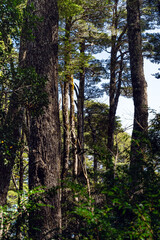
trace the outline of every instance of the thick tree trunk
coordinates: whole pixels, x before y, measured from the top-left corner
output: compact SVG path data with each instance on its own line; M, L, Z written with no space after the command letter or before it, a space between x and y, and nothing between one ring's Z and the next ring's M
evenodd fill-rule
M147 133L148 123L148 112L147 89L147 84L145 80L143 68L143 64L141 36L140 15L140 0L127 0L127 13L128 31L129 47L130 57L131 75L133 91L134 111L134 123L132 136L131 153L131 158L130 169L132 180L133 185L135 188L138 183L142 183L142 176L145 157L145 149L146 147L145 142L145 138Z
M61 218L60 197L59 190L55 189L59 186L60 172L60 126L59 121L58 98L57 69L58 37L58 17L57 0L28 0L28 6L33 2L34 8L31 14L36 14L40 18L37 23L35 28L32 29L32 33L35 39L31 40L24 39L22 34L20 53L21 66L34 68L37 74L41 77L47 79L45 90L48 96L48 106L43 108L42 114L37 116L30 114L30 130L29 153L29 189L33 189L36 187L45 187L45 192L42 196L42 198L37 199L36 196L32 196L33 201L37 204L42 202L47 205L52 205L50 206L41 206L35 210L32 210L30 214L30 227L29 232L31 239L51 239L60 227ZM40 99L37 92L37 104Z

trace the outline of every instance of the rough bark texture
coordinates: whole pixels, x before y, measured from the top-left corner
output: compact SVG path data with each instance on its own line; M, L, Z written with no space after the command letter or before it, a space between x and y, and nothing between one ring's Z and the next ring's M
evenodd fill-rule
M59 121L58 98L57 73L58 31L58 17L57 0L28 0L28 6L33 2L34 8L31 13L32 14L37 15L39 19L37 22L36 27L32 29L32 33L35 39L31 40L24 39L22 34L20 54L21 66L26 67L33 67L38 75L47 79L45 90L48 96L48 106L43 108L43 113L37 116L31 115L30 118L30 131L29 154L29 188L32 189L39 186L45 186L45 192L42 197L43 203L53 206L53 208L46 206L38 208L30 213L30 228L29 233L31 239L50 239L60 227L61 212L60 207L60 195L59 191L55 189L59 185L60 171L60 128Z
M134 111L134 123L132 136L131 153L131 157L130 170L132 178L133 185L136 186L136 184L142 182L142 176L145 154L145 137L147 132L148 124L148 112L147 89L147 84L145 80L143 68L142 46L141 39L140 13L140 0L127 0L127 13L128 31L129 47L130 57L131 75L133 91Z

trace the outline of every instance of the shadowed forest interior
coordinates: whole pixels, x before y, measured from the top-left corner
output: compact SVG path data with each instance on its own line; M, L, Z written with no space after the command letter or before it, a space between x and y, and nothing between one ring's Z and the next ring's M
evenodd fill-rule
M144 59L148 59L153 63L160 64L160 35L158 31L160 24L160 0L14 0L1 0L0 5L0 239L19 240L110 240L156 240L160 239L160 114L153 109L154 116L152 120L148 120L149 109L148 105L147 86L143 65ZM133 130L131 135L126 132L122 125L121 116L116 116L120 96L133 99L134 109ZM109 104L99 101L105 94L109 97ZM106 58L101 60L95 56L102 53ZM159 80L160 76L158 71L154 76Z

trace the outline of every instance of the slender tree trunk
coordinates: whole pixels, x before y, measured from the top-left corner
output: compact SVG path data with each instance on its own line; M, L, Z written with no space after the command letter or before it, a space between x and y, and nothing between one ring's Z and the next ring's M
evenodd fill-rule
M0 209L0 239L2 239L3 231L3 211L4 210Z
M74 95L74 81L72 76L70 79L70 119L71 135L72 148L73 164L73 175L75 179L77 178L78 168L78 163L77 146L77 141L75 125L75 112Z
M63 120L63 148L62 165L62 179L64 179L68 172L69 162L69 152L70 142L69 125L69 108L68 110L69 104L69 79L67 78L63 85L64 89L63 90L62 102Z
M142 176L145 157L145 152L146 148L145 139L147 133L148 123L148 112L147 89L147 84L145 80L143 66L142 48L141 37L140 14L140 0L127 0L127 13L128 31L129 47L130 57L131 75L133 91L134 111L134 123L132 137L131 152L131 156L130 171L132 180L133 188L140 183L142 183Z
M4 228L5 226L3 224L3 209L2 209L7 203L7 195L9 187L13 165L13 164L8 166L8 165L6 166L3 162L2 164L2 160L1 158L0 169L1 174L0 177L1 186L0 189L0 208L1 206L0 213L0 238L1 240L4 232Z
M58 100L57 65L58 43L58 17L57 0L28 0L28 7L31 3L35 6L31 13L32 14L36 14L40 19L32 30L34 38L33 40L26 40L22 34L20 53L21 66L34 68L37 74L41 77L47 80L45 90L48 96L48 107L43 107L43 111L41 115L30 114L30 130L29 153L29 190L33 189L36 187L45 187L45 193L41 196L32 196L32 199L35 204L44 203L44 206L40 206L30 212L30 217L29 222L30 226L29 233L31 239L49 239L53 237L56 232L57 234L61 224L60 191L56 189L59 185L60 175L60 128L59 119ZM37 93L37 104L38 106L39 97Z
M17 94L15 94L15 88L11 97L10 103L6 119L3 126L1 126L1 139L0 146L1 144L0 155L0 203L0 207L4 207L7 203L7 196L8 192L14 164L16 156L16 153L18 149L18 144L21 134L22 116L23 112L20 107ZM3 211L1 212L0 225L0 238L2 237L3 229ZM7 152L8 150L9 154L7 154L6 150Z
M21 131L23 111L20 105L19 95L17 89L18 91L19 84L16 79L15 76L15 71L13 63L13 59L11 57L10 62L10 68L12 76L12 79L15 84L13 90L13 91L10 97L10 101L8 103L8 97L6 92L5 95L5 102L2 102L2 107L5 105L4 109L6 113L6 114L5 118L1 121L0 132L0 207L4 207L7 203L7 196L8 192L14 164L16 156L16 153L18 149L18 143L21 135ZM8 39L8 36L3 36L5 47L8 53L11 54L12 48L10 44L10 39ZM3 211L1 211L0 214L0 238L2 237L3 231ZM8 150L9 154L6 154ZM2 90L2 95L3 93L3 88ZM3 98L3 95L0 96Z
M88 121L90 129L91 129L92 141L94 147L94 151L93 155L94 159L93 167L94 171L94 182L97 183L97 171L98 167L97 169L98 165L97 152L95 149L96 141L96 129L92 127L91 121L90 117L91 117L89 113L88 115Z
M23 188L24 174L24 168L23 161L24 145L24 133L22 132L21 142L22 146L20 150L19 163L19 187L18 191L19 189L18 196L18 207L19 217L18 215L16 226L17 226L16 231L16 236L17 240L21 240L22 236L21 235L22 217L21 211L22 212L23 210L21 205L22 195Z
M109 176L108 177L110 180L114 178L114 161L115 163L114 155L115 157L114 148L114 139L115 125L116 113L120 95L121 89L122 78L123 66L123 59L124 53L122 53L121 48L123 44L123 37L126 32L127 28L127 25L124 26L120 35L119 36L117 35L118 23L118 17L119 19L118 12L118 4L119 0L115 0L114 3L113 12L112 29L111 33L112 37L111 56L110 73L110 83L109 102L110 106L109 106L108 127L108 135L107 133L108 138L107 145L108 151L108 155L106 167L109 172ZM119 52L120 56L117 56Z
M70 72L67 72L70 70L68 70L70 62L70 46L71 48L70 41L70 34L71 22L71 18L67 18L66 20L65 31L65 51L64 55L65 67L65 79L63 84L62 103L63 121L63 150L62 163L63 161L62 168L62 179L64 179L68 172L69 162L70 143L69 120L69 93L70 77Z
M84 175L83 171L84 157L84 95L85 77L85 69L83 65L81 67L80 78L79 89L77 110L77 114L78 130L78 176L82 176ZM85 52L85 41L82 41L80 44L80 54L81 54L83 58L83 56Z
M108 157L106 167L109 173L109 176L108 176L110 180L114 178L114 171L113 152L114 140L115 120L115 116L117 107L115 102L115 98L117 90L116 81L117 59L117 50L118 52L117 45L117 10L118 0L115 0L113 10L112 30L112 38L111 55L110 74L110 83L109 102L109 107L108 126L108 140L107 144L108 152Z
M96 151L94 149L94 179L95 185L97 182L97 178L98 180L97 176L98 164L98 160Z

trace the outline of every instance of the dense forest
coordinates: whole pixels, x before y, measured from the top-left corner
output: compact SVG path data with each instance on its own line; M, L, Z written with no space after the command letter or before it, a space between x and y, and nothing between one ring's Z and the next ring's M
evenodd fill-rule
M155 63L160 63L160 35L157 30L160 25L160 0L4 0L0 0L0 7L0 239L31 240L72 240L125 240L129 239L138 240L160 240L160 113L154 111L154 118L148 122L148 106L147 87L143 66L144 57ZM120 96L133 99L134 111L133 131L131 136L123 129L120 117L116 114ZM109 105L97 101L106 93L109 98ZM100 60L95 55L105 53L106 59ZM155 73L155 78L160 78L160 73Z

